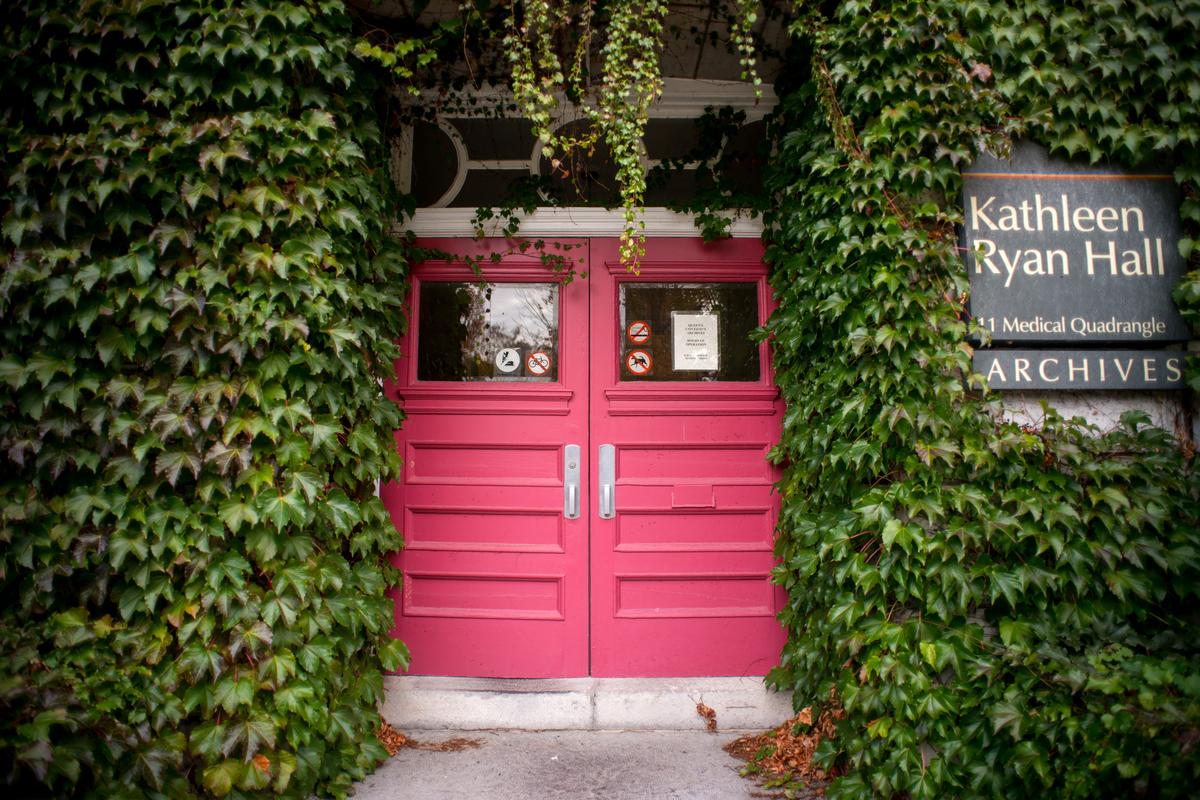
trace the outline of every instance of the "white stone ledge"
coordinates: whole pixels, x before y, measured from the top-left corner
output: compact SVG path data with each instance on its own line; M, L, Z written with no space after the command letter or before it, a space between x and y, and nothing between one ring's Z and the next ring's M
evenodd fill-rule
M381 712L388 722L401 730L705 730L705 721L695 710L700 701L714 710L719 731L765 730L792 716L790 695L769 691L761 678L587 678L528 680L409 676L385 677L386 698Z
M537 236L566 238L591 236L618 237L624 229L623 211L589 207L543 207L529 214L518 214L521 221L519 235L525 237ZM476 210L468 208L422 208L416 210L411 218L397 225L397 232L410 231L421 237L468 237L474 234L473 220ZM698 238L700 234L693 214L675 212L659 206L644 209L643 219L647 236L675 238L683 237ZM761 220L734 216L729 231L732 238L760 238L764 229Z

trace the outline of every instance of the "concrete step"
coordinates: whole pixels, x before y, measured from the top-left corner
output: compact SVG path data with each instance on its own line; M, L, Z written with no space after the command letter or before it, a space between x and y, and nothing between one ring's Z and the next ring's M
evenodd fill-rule
M733 731L764 730L773 727L792 715L790 695L769 691L761 678L716 677L708 678L580 678L558 679L493 679L415 676L392 676L385 679L386 698L381 713L390 724L403 731L432 730L706 730L706 721L696 710L700 702L715 710L718 729Z

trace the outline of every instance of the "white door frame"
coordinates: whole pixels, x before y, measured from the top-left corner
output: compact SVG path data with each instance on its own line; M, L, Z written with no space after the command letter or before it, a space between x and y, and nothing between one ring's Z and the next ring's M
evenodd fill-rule
M542 207L530 214L519 214L520 224L519 235L523 237L619 237L624 230L625 222L622 210L591 207ZM411 217L395 226L397 234L408 230L420 237L453 237L474 235L475 210L468 208L420 208ZM701 234L695 223L695 214L679 213L661 207L644 208L645 235L659 237L697 237ZM732 211L727 215L732 219L729 232L733 238L760 238L764 229L761 220L739 216ZM503 235L499 230L492 231L485 228L486 235ZM498 230L501 223L495 223Z

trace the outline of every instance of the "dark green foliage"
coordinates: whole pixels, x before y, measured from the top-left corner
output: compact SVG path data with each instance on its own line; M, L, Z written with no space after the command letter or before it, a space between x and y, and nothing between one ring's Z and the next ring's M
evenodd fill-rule
M390 640L392 572L383 560L400 542L373 487L398 467L391 436L400 417L378 382L389 373L401 322L404 259L386 235L389 207L369 80L354 71L349 22L339 2L47 1L6 5L0 36L0 219L0 448L0 775L7 796L123 798L341 794L385 755L374 734L384 670L405 661L404 645Z
M772 681L796 692L797 707L826 700L832 687L848 713L823 757L849 769L830 789L830 797L1185 797L1200 784L1200 597L1200 476L1173 436L1131 413L1122 429L1105 435L1048 411L1043 424L1027 427L1004 421L999 405L970 375L964 300L967 284L953 225L961 221L959 171L983 144L994 147L1025 134L1063 154L1133 165L1161 159L1177 165L1190 254L1200 229L1196 184L1200 171L1200 2L962 2L915 0L903 3L843 2L828 16L813 10L795 29L813 50L812 80L785 98L783 135L775 162L771 260L780 307L768 324L788 413L777 457L786 465L777 575L791 597L783 619L792 634ZM1200 276L1195 255L1176 299L1194 322L1200 313Z
M746 120L745 112L726 107L708 107L696 123L698 138L697 146L681 157L664 161L647 172L647 185L652 190L667 185L672 176L688 178L690 191L682 202L671 202L666 206L677 212L693 213L700 237L708 242L727 236L734 218L730 211L754 215L762 214L766 196L748 161L767 162L767 142L762 142L755 153L741 153L732 145Z

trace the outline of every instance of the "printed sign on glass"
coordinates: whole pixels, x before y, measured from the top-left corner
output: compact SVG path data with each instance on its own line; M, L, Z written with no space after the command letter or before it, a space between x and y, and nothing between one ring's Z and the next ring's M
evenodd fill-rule
M686 312L672 312L673 340L673 371L699 370L719 370L718 315Z

